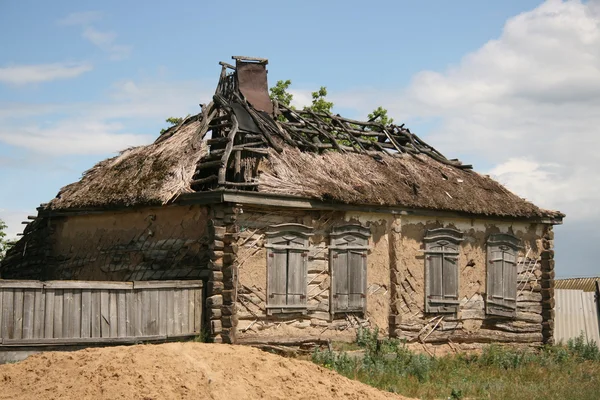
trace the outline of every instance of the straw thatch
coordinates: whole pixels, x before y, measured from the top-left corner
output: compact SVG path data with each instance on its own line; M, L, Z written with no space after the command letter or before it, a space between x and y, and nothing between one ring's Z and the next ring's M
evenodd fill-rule
M201 114L188 118L179 125L168 130L152 144L128 149L117 156L103 161L84 173L80 181L63 187L55 198L46 206L50 209L87 208L100 207L163 204L180 194L191 191L189 183L195 171L197 162L207 151L207 145L198 134L202 127Z
M458 169L441 163L425 155L394 157L384 154L380 160L362 154L341 154L337 152L330 152L321 155L303 152L292 148L286 148L281 154L271 150L268 160L263 165L259 180L259 192L288 194L352 204L386 205L463 212L475 214L520 217L529 217L546 215L543 211L531 203L517 196L492 179L470 170Z
M295 110L274 101L269 112L257 107L243 95L244 91L262 102L270 104L266 93L249 91L237 74L242 74L248 63L239 59L235 67L224 63L218 86L212 102L203 108L203 113L186 119L163 134L152 144L126 150L118 156L101 162L85 173L79 182L66 186L47 207L51 209L69 209L164 204L187 192L221 189L251 190L266 193L293 195L349 204L379 205L462 212L471 214L518 217L563 217L560 213L543 210L512 193L490 178L476 173L458 160L449 159L402 125L383 125L376 120L358 121L309 109ZM266 60L258 67L253 63L251 82L263 81L266 89ZM207 132L211 132L211 139L202 141Z

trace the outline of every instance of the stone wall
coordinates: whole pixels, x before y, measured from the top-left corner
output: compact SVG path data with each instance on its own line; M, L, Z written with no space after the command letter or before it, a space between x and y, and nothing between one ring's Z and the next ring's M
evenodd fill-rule
M196 279L206 277L209 258L208 249L207 208L196 206L140 207L121 212L109 212L61 217L46 217L37 222L45 227L40 233L25 236L21 244L23 248L19 258L3 270L3 277L12 279L71 280L111 280L116 281L184 279ZM31 249L27 242L37 242L43 232L44 254L27 254ZM36 268L24 267L29 263L36 263Z
M239 231L237 259L238 268L237 291L237 338L242 341L257 338L285 339L314 337L344 339L351 339L355 337L355 329L359 326L377 326L387 335L389 310L389 256L388 233L390 217L382 214L351 213L323 211L296 211L272 210L244 207L242 213L237 215L237 223ZM267 252L264 247L265 241L264 234L269 226L283 223L300 223L314 228L308 251L307 302L308 306L306 314L299 313L266 315ZM343 222L359 222L363 225L371 228L370 248L367 258L367 312L340 316L332 320L329 305L329 293L330 289L328 235L333 225Z
M538 224L497 222L478 220L441 219L416 217L402 217L393 222L392 234L391 258L392 280L391 335L411 341L445 342L449 339L456 342L491 342L542 343L542 317L543 235L544 226ZM448 314L443 317L425 313L425 288L423 238L426 230L441 227L451 227L464 232L464 240L459 247L459 309L457 314ZM520 238L525 249L518 256L518 289L516 318L512 319L488 316L485 312L486 274L486 241L492 233L511 233Z

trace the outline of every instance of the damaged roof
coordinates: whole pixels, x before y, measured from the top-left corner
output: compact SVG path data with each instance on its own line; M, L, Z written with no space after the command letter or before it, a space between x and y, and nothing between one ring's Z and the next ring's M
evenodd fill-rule
M180 194L228 189L274 194L284 194L346 204L388 206L461 212L479 215L524 218L562 218L565 214L541 209L530 202L514 194L497 182L455 159L449 159L402 125L384 125L377 121L357 121L329 113L295 109L271 100L268 94L266 59L235 56L236 66L223 63L218 86L211 102L202 106L202 112L186 118L160 135L154 143L126 150L117 156L103 161L84 173L80 181L64 187L52 201L43 207L48 210L59 210L165 204L176 200Z

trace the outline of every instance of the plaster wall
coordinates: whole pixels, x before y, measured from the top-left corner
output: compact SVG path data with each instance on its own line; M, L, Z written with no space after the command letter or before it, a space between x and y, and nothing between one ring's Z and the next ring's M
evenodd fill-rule
M131 209L125 212L108 212L66 217L50 221L53 227L51 254L47 262L49 267L43 279L114 280L128 281L133 280L198 279L208 260L207 211L206 207L194 206L168 206Z

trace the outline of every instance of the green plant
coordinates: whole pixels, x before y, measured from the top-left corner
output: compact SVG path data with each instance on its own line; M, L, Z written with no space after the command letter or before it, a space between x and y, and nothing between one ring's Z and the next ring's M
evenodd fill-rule
M167 128L165 128L161 129L160 134L162 134L172 127L175 126L180 125L183 120L183 118L181 117L169 117L164 121L171 125Z
M571 353L580 359L583 360L600 361L600 349L595 341L587 341L585 337L583 331L577 338L573 339L569 339L567 343L567 347Z

